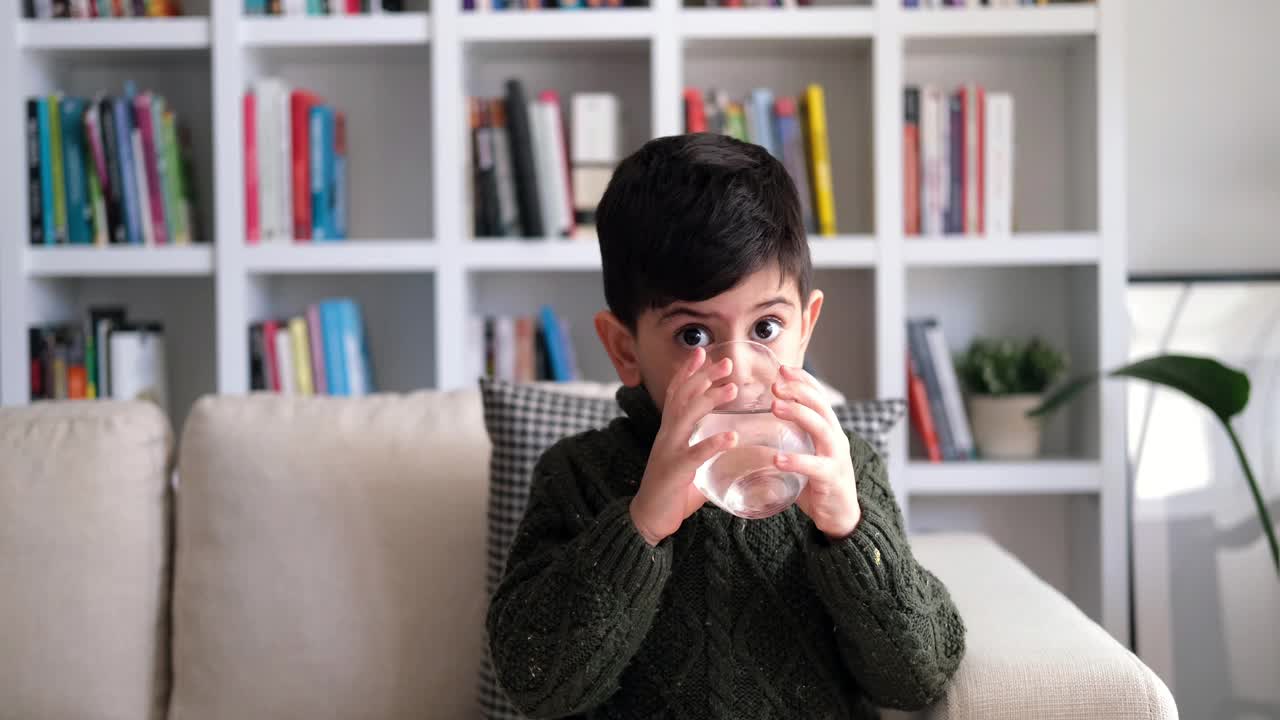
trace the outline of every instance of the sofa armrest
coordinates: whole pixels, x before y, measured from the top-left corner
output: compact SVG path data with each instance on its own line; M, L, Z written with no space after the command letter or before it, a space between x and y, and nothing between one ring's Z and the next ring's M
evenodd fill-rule
M1176 707L1167 686L1140 660L1059 593L987 537L968 534L914 535L911 543L918 561L945 582L967 626L966 654L946 694L925 716L939 720L1060 719L1104 720L1119 719L1169 720L1177 717Z

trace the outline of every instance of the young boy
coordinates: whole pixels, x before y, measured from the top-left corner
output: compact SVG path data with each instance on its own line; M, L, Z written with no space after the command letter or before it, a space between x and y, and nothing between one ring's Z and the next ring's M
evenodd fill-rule
M878 706L917 710L940 697L964 652L964 627L942 583L914 561L882 461L864 440L844 433L816 381L799 367L822 308L823 292L811 288L811 263L796 189L782 165L762 148L717 135L699 134L653 139L619 165L597 211L607 310L596 315L595 328L624 386L616 396L627 416L601 428L562 440L543 455L534 472L530 501L487 618L495 671L510 700L530 717L730 719L875 718ZM695 422L733 395L733 385L713 384L731 371L728 361L706 365L704 345L735 338L768 344L784 365L773 413L799 424L815 439L816 454L777 456L777 467L806 474L810 481L795 506L764 520L740 520L708 503L692 483L696 467L737 441L729 432L688 445Z

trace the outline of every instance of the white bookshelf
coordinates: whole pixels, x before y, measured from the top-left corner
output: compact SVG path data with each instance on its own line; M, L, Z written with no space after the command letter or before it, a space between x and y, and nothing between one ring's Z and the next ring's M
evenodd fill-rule
M230 1L190 2L197 16L168 21L24 21L13 8L0 17L0 94L10 105L0 118L0 298L0 403L28 402L26 330L30 324L78 318L91 303L123 302L134 317L161 319L176 337L170 368L179 423L189 402L205 392L242 393L248 389L247 327L262 317L295 312L320 297L347 294L364 303L377 382L386 390L470 387L476 374L464 341L473 314L525 312L547 301L567 318L587 378L611 380L610 366L594 339L590 317L602 304L598 249L593 241L471 239L465 97L500 95L505 77L519 76L529 91L615 91L625 108L624 145L682 131L681 89L713 86L741 95L757 85L797 94L811 80L826 86L839 236L811 240L817 284L829 298L810 356L822 375L851 397L903 397L907 316L936 314L956 351L976 335L1037 333L1067 349L1078 371L1114 366L1125 360L1124 0L1042 8L905 10L897 0L791 9L682 8L675 0L656 0L647 8L570 12L464 14L459 2L410 2L407 13L363 18L248 18ZM1123 640L1128 638L1123 394L1110 384L1049 424L1044 461L929 464L911 457L905 423L894 435L890 472L913 529L986 527ZM59 89L86 95L130 79L165 94L192 129L208 245L178 248L32 248L27 245L23 98ZM902 232L902 87L909 83L975 81L1015 96L1015 233L991 238L906 238ZM315 90L348 113L352 240L338 244L248 246L245 242L240 101L244 89L266 74Z

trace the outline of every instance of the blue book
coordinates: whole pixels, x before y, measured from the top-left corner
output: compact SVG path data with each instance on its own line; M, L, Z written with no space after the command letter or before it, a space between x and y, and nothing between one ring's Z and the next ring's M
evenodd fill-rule
M343 337L343 350L346 361L348 393L354 395L364 395L373 392L372 372L369 362L369 354L362 316L358 305L355 301L348 299L339 300L339 307L342 313Z
M561 331L561 325L550 305L543 305L540 310L540 319L541 329L546 340L546 349L553 380L562 382L572 379L572 374L569 366L566 348L567 340Z
M331 207L329 198L331 170L330 166L332 139L328 108L322 105L315 105L310 112L310 180L312 200L312 241L332 240L332 236L330 215Z
M319 305L322 326L326 381L330 395L343 396L348 394L346 379L346 369L343 348L342 322L341 311L337 301L333 300L324 300Z
M121 168L124 211L127 240L129 244L143 245L141 212L139 202L136 172L132 150L132 113L130 109L130 101L124 98L115 98L112 104L117 137L118 159Z
M752 113L753 123L756 130L755 142L763 147L776 159L782 158L776 125L773 112L774 100L772 90L761 88L752 91L747 112Z
M68 235L70 244L92 244L93 236L91 227L92 211L88 196L86 170L84 160L84 150L83 113L86 102L81 98L65 97L60 104L62 127L64 168L66 188Z
M330 117L333 121L334 141L331 148L331 173L330 196L331 204L330 216L334 239L344 240L347 238L347 176L345 138L345 127L339 124L339 114L331 110Z
M40 169L42 215L44 234L44 245L55 245L57 232L54 205L54 195L52 165L52 152L49 101L44 97L36 98L38 110Z

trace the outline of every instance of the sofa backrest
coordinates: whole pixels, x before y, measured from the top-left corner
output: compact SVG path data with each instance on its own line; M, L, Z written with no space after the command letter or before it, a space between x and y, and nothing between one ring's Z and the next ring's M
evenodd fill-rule
M139 402L43 403L21 408L0 408L0 718L162 719L167 691L167 604L169 589L169 519L172 431L156 406Z
M183 431L180 456L173 618L174 686L170 717L179 720L235 718L476 718L476 680L485 604L483 580L489 447L478 390L448 393L429 392L361 398L207 397L195 404Z

